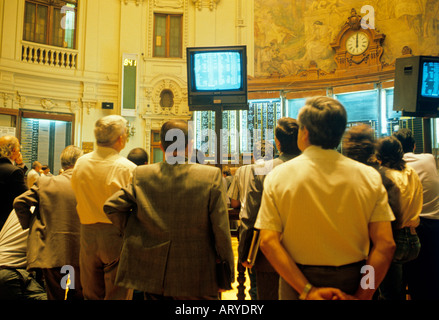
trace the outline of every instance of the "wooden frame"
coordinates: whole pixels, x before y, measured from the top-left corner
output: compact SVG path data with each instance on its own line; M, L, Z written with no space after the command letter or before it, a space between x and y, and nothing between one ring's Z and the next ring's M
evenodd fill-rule
M60 46L53 44L53 40L54 10L57 9L61 10L63 5L71 3L75 3L77 7L74 8L75 14L75 25L73 39L73 48L69 49L76 49L77 45L77 31L76 33L78 17L77 19L78 7L78 3L75 1L55 1L29 0L25 0L25 12L26 10L26 3L35 4L35 24L33 25L34 31L34 39L25 39L25 26L23 26L23 40L38 43L42 43L35 41L36 29L35 31L37 25L36 21L37 17L37 11L39 6L43 6L47 8L47 13L45 41L42 44L64 48L64 46ZM24 20L23 22L26 26L26 14L24 14ZM63 30L63 38L65 35L65 30Z
M163 159L161 160L164 160L164 153L161 151L160 146L160 138L158 141L154 139L155 134L158 134L159 138L160 136L160 130L151 130L151 134L150 149L150 156L149 163L152 164L154 160L154 154L155 150L159 149L163 154Z
M153 43L153 57L162 58L183 58L183 47L182 45L183 41L182 37L183 37L182 29L183 25L183 14L175 14L163 13L156 12L154 15L154 20ZM180 55L177 57L170 56L170 29L171 29L170 25L171 17L180 17L180 33L179 37L180 41ZM156 25L157 27L156 18L157 16L161 16L166 18L166 27L165 36L166 40L164 44L165 46L165 56L157 56L156 53L157 40L156 31Z
M71 122L72 124L72 139L71 144L74 145L75 129L75 114L52 113L48 113L21 109L23 110L17 110L18 114L17 125L17 135L20 140L21 134L21 118L29 118L42 119L62 121Z

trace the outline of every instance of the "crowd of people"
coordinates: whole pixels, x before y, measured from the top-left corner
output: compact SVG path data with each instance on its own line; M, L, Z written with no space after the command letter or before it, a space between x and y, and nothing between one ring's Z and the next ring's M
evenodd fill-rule
M35 162L26 178L17 137L0 137L0 194L3 205L0 214L0 299L101 300L130 300L136 298L148 300L189 299L218 299L234 280L235 270L228 211L229 207L240 209L238 260L248 270L252 285L252 299L266 300L315 299L373 299L392 300L419 299L438 299L439 235L439 178L434 157L430 154L415 154L415 141L410 130L402 129L390 136L377 139L373 130L367 125L357 125L347 129L347 113L341 102L327 97L316 97L306 101L296 119L285 117L279 120L275 129L275 145L265 140L254 143L253 164L240 166L233 175L228 167L222 171L214 166L204 165L204 154L193 147L187 122L173 119L163 124L160 135L165 161L148 165L148 153L141 148L132 149L126 158L120 155L127 142L126 120L122 116L112 115L101 118L95 124L96 149L86 155L76 146L67 146L60 156L62 171L57 177L39 174L41 164ZM219 280L224 273L229 276L225 284ZM256 260L248 259L254 253Z

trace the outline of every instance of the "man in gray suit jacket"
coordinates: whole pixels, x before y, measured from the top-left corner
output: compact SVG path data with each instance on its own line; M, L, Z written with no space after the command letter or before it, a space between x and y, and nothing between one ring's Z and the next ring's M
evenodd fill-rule
M41 176L30 189L15 199L14 206L17 216L23 229L29 229L27 257L27 270L41 269L45 280L47 295L49 300L65 300L65 292L60 283L67 272L61 272L63 266L67 265L71 267L69 271L71 279L71 289L68 294L68 299L82 300L82 294L79 271L79 254L80 246L79 242L80 226L79 218L76 209L76 199L71 184L72 171L77 159L83 154L82 149L72 145L65 148L61 154L61 165L64 170L63 174L56 176ZM32 207L37 208L32 212Z
M145 292L146 299L185 299L190 298L217 299L219 288L216 277L216 258L229 262L233 283L234 275L234 263L225 193L223 188L221 171L217 168L205 165L188 163L188 149L191 150L191 142L188 144L188 126L186 122L178 120L170 120L163 125L161 131L161 145L166 157L166 161L136 168L132 183L109 198L104 206L104 211L112 222L124 231L124 241L116 281L118 285ZM177 137L175 142L169 141Z

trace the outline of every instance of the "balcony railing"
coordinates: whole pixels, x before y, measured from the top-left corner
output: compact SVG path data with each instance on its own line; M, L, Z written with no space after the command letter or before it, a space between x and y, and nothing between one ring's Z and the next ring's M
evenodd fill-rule
M22 53L21 60L28 63L46 66L57 67L67 69L77 69L77 61L78 51L73 49L68 49L49 46L30 42L22 41Z

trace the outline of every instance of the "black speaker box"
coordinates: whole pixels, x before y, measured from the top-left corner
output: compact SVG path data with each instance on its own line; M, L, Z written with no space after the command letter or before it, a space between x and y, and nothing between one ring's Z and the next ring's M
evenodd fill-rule
M113 109L113 102L102 102L102 109Z
M410 56L396 59L395 66L394 96L393 107L393 111L402 111L402 116L423 117L438 117L439 99L426 99L421 96L422 76L422 62L429 58L436 59L438 57L414 56Z

